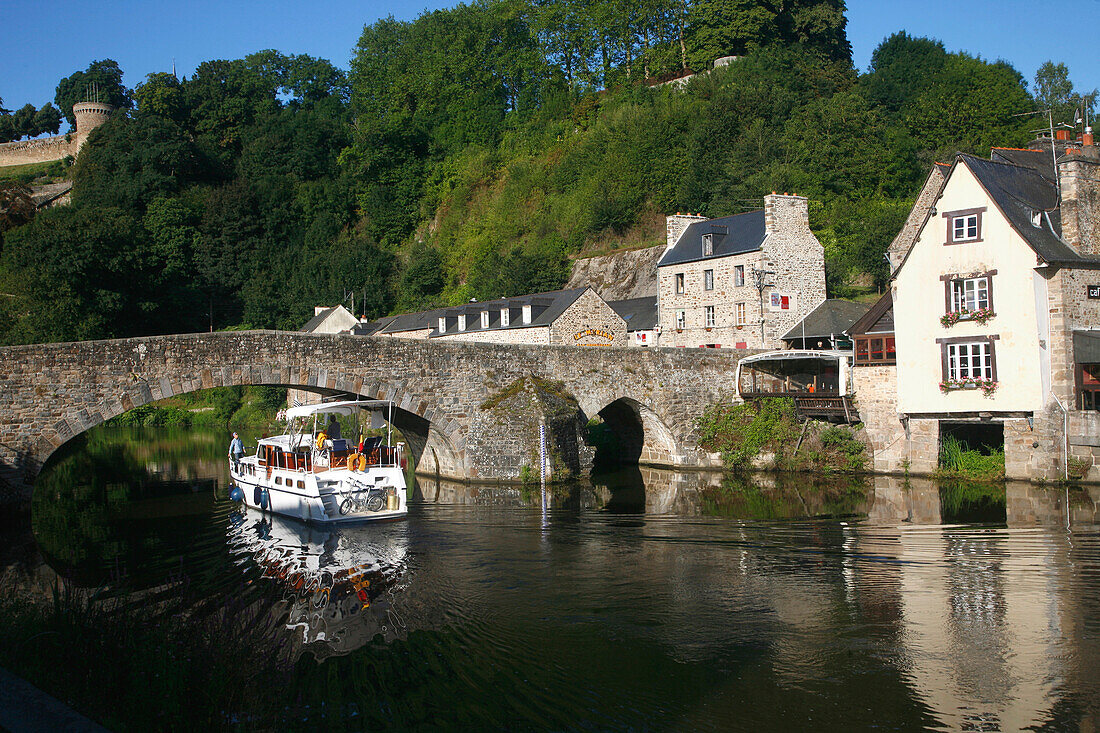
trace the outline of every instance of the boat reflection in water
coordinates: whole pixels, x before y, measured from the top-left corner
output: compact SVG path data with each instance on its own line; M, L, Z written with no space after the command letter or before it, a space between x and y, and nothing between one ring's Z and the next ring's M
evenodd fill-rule
M274 583L281 588L286 605L286 627L300 634L300 642L318 659L349 653L379 635L388 640L401 636L405 627L392 603L392 596L406 570L407 536L402 526L378 525L318 527L243 506L240 511L230 515L229 546L236 555L250 558L261 570L261 580Z

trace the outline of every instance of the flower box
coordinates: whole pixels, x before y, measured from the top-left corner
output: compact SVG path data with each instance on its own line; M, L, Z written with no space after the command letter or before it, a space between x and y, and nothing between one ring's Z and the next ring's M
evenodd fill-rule
M983 325L996 316L995 312L989 308L984 308L973 311L964 310L958 311L953 311L946 313L940 318L940 322L943 327L948 328L961 321L974 321Z
M939 383L940 390L945 394L955 391L965 390L981 389L986 397L991 397L996 391L999 385L997 381L977 378L970 378L959 380L944 380Z

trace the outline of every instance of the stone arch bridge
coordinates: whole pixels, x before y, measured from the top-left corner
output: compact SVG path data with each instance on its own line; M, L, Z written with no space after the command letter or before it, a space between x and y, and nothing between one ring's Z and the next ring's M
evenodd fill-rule
M555 469L585 470L593 453L580 438L585 421L599 414L618 436L623 458L647 464L678 467L713 466L716 460L698 447L696 419L708 404L733 397L737 361L749 351L687 349L593 348L464 343L264 331L249 331L19 346L0 349L0 484L10 500L27 500L39 469L56 449L82 432L129 409L175 395L217 386L274 385L329 394L392 399L399 408L393 422L407 438L418 472L465 480L514 480L536 457L538 424L548 425Z

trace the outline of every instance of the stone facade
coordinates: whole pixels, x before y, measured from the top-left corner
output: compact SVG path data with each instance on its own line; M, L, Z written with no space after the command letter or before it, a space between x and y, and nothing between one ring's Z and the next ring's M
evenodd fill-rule
M626 323L603 299L589 288L557 318L549 325L549 340L551 344L583 346L628 346Z
M394 424L406 437L418 471L463 479L517 480L522 456L502 469L495 446L507 444L510 426L475 419L485 402L516 380L533 378L560 383L559 395L576 403L581 422L604 413L614 420L633 419L646 458L672 466L714 466L714 460L698 447L697 418L708 405L733 398L737 362L746 352L617 348L581 349L571 346L519 346L283 332L252 331L9 347L0 349L0 484L7 486L9 498L26 498L42 464L58 447L80 433L129 409L186 392L223 386L272 385L334 395L351 395L394 400L398 408Z
M897 408L897 389L896 366L880 366L854 367L852 373L855 404L866 432L871 451L871 468L877 472L893 473L905 471L909 450L904 425L900 419Z
M758 250L665 265L658 267L658 296L662 346L782 349L782 336L826 298L823 248L809 228L807 199L800 196L770 194L764 198L764 238ZM668 218L669 250L689 226L702 218L678 216ZM769 270L762 293L754 284L753 270ZM713 326L708 326L708 308L713 308ZM712 290L705 288L708 270L711 274ZM683 291L678 293L678 275L683 277ZM773 296L780 300L773 305Z

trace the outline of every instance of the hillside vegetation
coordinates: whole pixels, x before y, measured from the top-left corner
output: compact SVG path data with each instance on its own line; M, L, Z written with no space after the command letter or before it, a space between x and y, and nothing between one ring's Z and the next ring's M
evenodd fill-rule
M4 219L0 271L0 341L8 344L242 327L299 328L317 305L346 301L367 316L561 287L576 254L662 241L664 212L690 211L718 217L758 207L770 190L796 192L811 198L811 224L826 248L829 290L839 296L884 282L883 251L902 223L931 163L961 150L987 156L991 145L1024 146L1035 120L1015 115L1038 109L1020 74L1007 64L949 52L937 41L897 34L882 42L866 74L852 68L842 1L826 0L733 4L710 0L625 6L609 0L490 0L424 14L412 23L385 19L365 28L347 72L322 59L265 51L242 59L205 61L188 80L158 72L133 90L123 89L114 62L97 62L59 83L57 103L63 106L77 85L95 81L123 110L93 133L73 169L73 206L46 210L30 220ZM740 55L730 66L695 76L681 91L654 81L709 69L715 56ZM1072 90L1047 83L1043 94L1072 97ZM1065 79L1065 67L1051 67L1051 79Z

